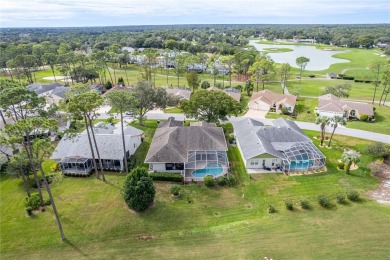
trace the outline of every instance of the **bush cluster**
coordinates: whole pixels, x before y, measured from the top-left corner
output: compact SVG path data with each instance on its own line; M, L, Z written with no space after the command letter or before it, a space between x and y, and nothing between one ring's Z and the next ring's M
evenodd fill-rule
M228 179L224 176L219 176L217 179L217 184L220 186L225 186L227 184L227 180L225 179Z
M290 200L286 200L285 203L286 209L292 211L294 209L293 202Z
M318 202L321 206L325 208L329 207L330 203L330 201L329 197L325 196L327 195L321 194L323 195L319 195L317 198Z
M309 201L308 201L305 199L301 199L300 202L299 202L302 209L310 209L311 207Z
M226 182L229 187L232 187L236 185L236 181L235 177L231 174L229 174L226 178Z
M337 194L336 195L336 202L340 204L346 203L345 202L345 196L343 194L339 193Z
M353 190L349 190L351 191L347 191L347 198L351 201L356 202L360 200L360 196L358 192Z
M276 213L276 208L272 205L268 205L268 213Z
M343 170L345 166L345 163L341 161L339 161L338 164L338 168L341 170Z
M181 195L180 194L181 187L179 185L175 184L176 185L172 185L170 190L172 195L177 196Z
M360 121L368 121L368 115L365 114L361 114L360 117Z
M183 177L181 174L177 173L149 173L149 177L153 179L151 180L158 181L168 181L177 182L181 182L183 181Z
M202 179L204 180L204 184L208 187L213 187L215 182L214 179L214 177L209 175L206 176Z
M38 193L32 193L30 197L26 197L26 199L25 206L27 207L31 207L32 210L36 210L39 209L40 204L40 200L39 195Z
M124 199L128 206L132 209L138 212L145 210L152 205L156 192L153 183L152 179L148 176L148 172L146 168L137 167L130 172L126 177L123 187L123 193Z

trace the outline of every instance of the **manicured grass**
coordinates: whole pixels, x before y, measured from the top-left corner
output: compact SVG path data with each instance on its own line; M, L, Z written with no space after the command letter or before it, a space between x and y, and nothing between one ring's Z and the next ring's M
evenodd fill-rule
M293 51L292 49L288 48L278 48L274 47L276 48L266 48L262 49L264 50L271 53L287 52L289 52Z
M172 107L164 109L164 113L183 113L183 110L181 108L175 107Z
M3 259L26 258L31 259L60 257L64 259L87 258L121 258L125 257L140 258L248 258L300 259L304 258L315 259L329 258L346 259L366 258L375 259L385 259L390 253L388 242L390 238L390 208L371 201L365 196L365 192L376 187L378 183L365 166L372 158L364 152L358 169L347 175L335 168L344 148L352 148L360 151L371 142L343 136L334 136L333 149L319 148L328 158L328 172L316 175L289 177L279 174L263 174L248 176L243 168L241 158L237 147L229 147L228 154L233 173L239 180L239 184L234 188L223 187L207 188L202 185L183 185L179 200L170 195L170 183L155 182L157 192L155 206L141 214L135 214L126 207L120 192L125 176L116 174L106 175L107 184L93 178L64 178L51 185L67 239L64 243L60 241L51 206L44 212L26 218L24 210L24 196L22 181L5 174L0 175L1 242L0 252ZM344 192L349 189L358 190L363 198L359 204L350 202L345 205L336 205L334 198L335 192ZM316 197L323 193L331 197L332 209L324 209L317 204ZM146 120L144 128L145 140L149 140L156 126L154 121ZM301 210L296 203L302 198L308 199L314 207L310 210ZM296 209L292 213L284 208L284 199L292 200ZM269 215L266 211L268 204L275 205L277 213ZM306 131L311 139L319 132Z

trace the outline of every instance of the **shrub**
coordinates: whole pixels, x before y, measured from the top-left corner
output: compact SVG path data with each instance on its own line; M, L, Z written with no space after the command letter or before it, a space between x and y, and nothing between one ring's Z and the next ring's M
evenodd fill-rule
M360 117L360 121L368 121L368 115L365 114L361 114Z
M367 167L371 170L371 174L375 176L378 176L382 171L382 163L381 163L377 161L373 162L372 162L367 165Z
M44 205L48 206L51 205L51 201L49 197L48 199L44 199Z
M318 202L321 206L325 208L329 207L330 203L330 200L326 195L322 194L323 195L319 195L317 198Z
M181 187L179 185L175 184L176 185L172 185L170 190L171 194L175 196L179 196L180 194Z
M311 74L307 77L311 78L315 78L315 75L313 74Z
M26 207L25 209L27 214L30 216L32 215L32 213L33 209L30 207Z
M37 210L39 208L40 204L40 198L38 193L34 193L32 194L31 195L31 196L26 198L26 201L25 206L27 207L31 207L33 211L34 210Z
M226 182L229 187L232 187L236 185L236 179L231 174L226 177Z
M235 137L233 133L231 133L230 135L229 133L229 138L228 138L230 143L234 143L235 139Z
M353 190L351 190L347 192L347 198L351 201L356 202L360 200L360 196L358 192Z
M350 76L343 76L342 79L347 80L354 80L354 77Z
M341 161L339 161L338 164L338 168L341 170L343 170L345 166L345 163Z
M390 148L386 144L380 143L373 143L375 144L368 145L365 149L365 153L370 154L375 158L377 159L386 157L390 155Z
M217 183L219 186L223 186L227 184L227 182L226 177L222 176L219 176L217 179Z
M214 177L209 175L205 176L203 180L204 180L204 184L208 187L213 187L214 185Z
M301 199L300 202L299 202L302 209L310 209L311 206L310 205L309 201L308 201L305 199Z
M343 194L339 193L337 194L336 195L336 202L340 204L346 203L345 202L345 196Z
M152 179L148 175L148 173L146 168L137 167L130 172L126 177L123 187L123 193L124 199L128 206L132 209L139 212L144 210L148 208L153 203L156 191L153 185Z
M282 114L287 115L289 114L289 110L285 107L283 107L282 110Z
M276 208L272 205L268 205L268 213L276 213Z
M181 174L177 173L149 173L149 176L152 180L157 181L168 181L177 182L181 182L183 181L183 177Z
M286 209L292 211L294 209L293 206L293 202L290 200L286 200L285 203Z
M201 88L204 89L206 89L210 87L210 83L207 81L203 81L201 84Z

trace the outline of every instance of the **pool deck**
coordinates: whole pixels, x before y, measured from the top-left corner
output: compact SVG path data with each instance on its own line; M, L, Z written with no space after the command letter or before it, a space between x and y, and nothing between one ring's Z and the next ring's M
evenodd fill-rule
M195 182L203 181L203 178L205 177L194 177L192 174L194 171L202 169L207 165L204 165L203 168L197 169L186 169L185 172L185 181L197 181ZM226 175L229 171L229 167L226 165L222 165L223 170L221 174L217 176L214 176L214 178L218 178L217 177Z

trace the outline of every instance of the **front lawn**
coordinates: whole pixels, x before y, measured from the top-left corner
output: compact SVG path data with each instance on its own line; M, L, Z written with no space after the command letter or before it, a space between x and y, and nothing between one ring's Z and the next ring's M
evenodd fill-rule
M44 258L81 259L107 259L138 258L142 259L169 258L205 258L262 259L266 257L277 259L386 259L390 253L388 242L390 238L390 208L369 200L365 192L378 186L378 180L372 177L365 165L373 158L363 153L359 168L348 175L336 169L336 164L344 148L351 148L361 151L371 142L343 136L335 136L332 149L320 148L327 157L328 172L314 175L290 177L280 174L262 174L247 176L237 147L229 147L228 155L232 170L239 182L235 188L221 187L207 188L203 185L194 184L183 186L180 199L173 198L170 194L171 183L155 182L157 192L155 206L141 214L135 214L126 207L121 194L121 190L125 176L116 174L106 175L107 183L97 180L93 176L86 178L64 178L51 185L67 240L61 243L51 208L32 217L26 217L24 209L24 196L22 181L4 173L0 175L0 229L0 253L3 259L40 259ZM360 203L335 204L335 192L344 192L351 189L357 190L363 199ZM156 121L147 120L144 127L145 141L149 142L156 127ZM316 199L319 194L328 194L333 205L329 210L318 205ZM297 203L302 197L310 200L312 210L302 210ZM292 200L296 209L291 212L284 208L284 199ZM269 214L266 209L270 203L277 208L277 213ZM311 138L319 134L314 131L305 131Z

